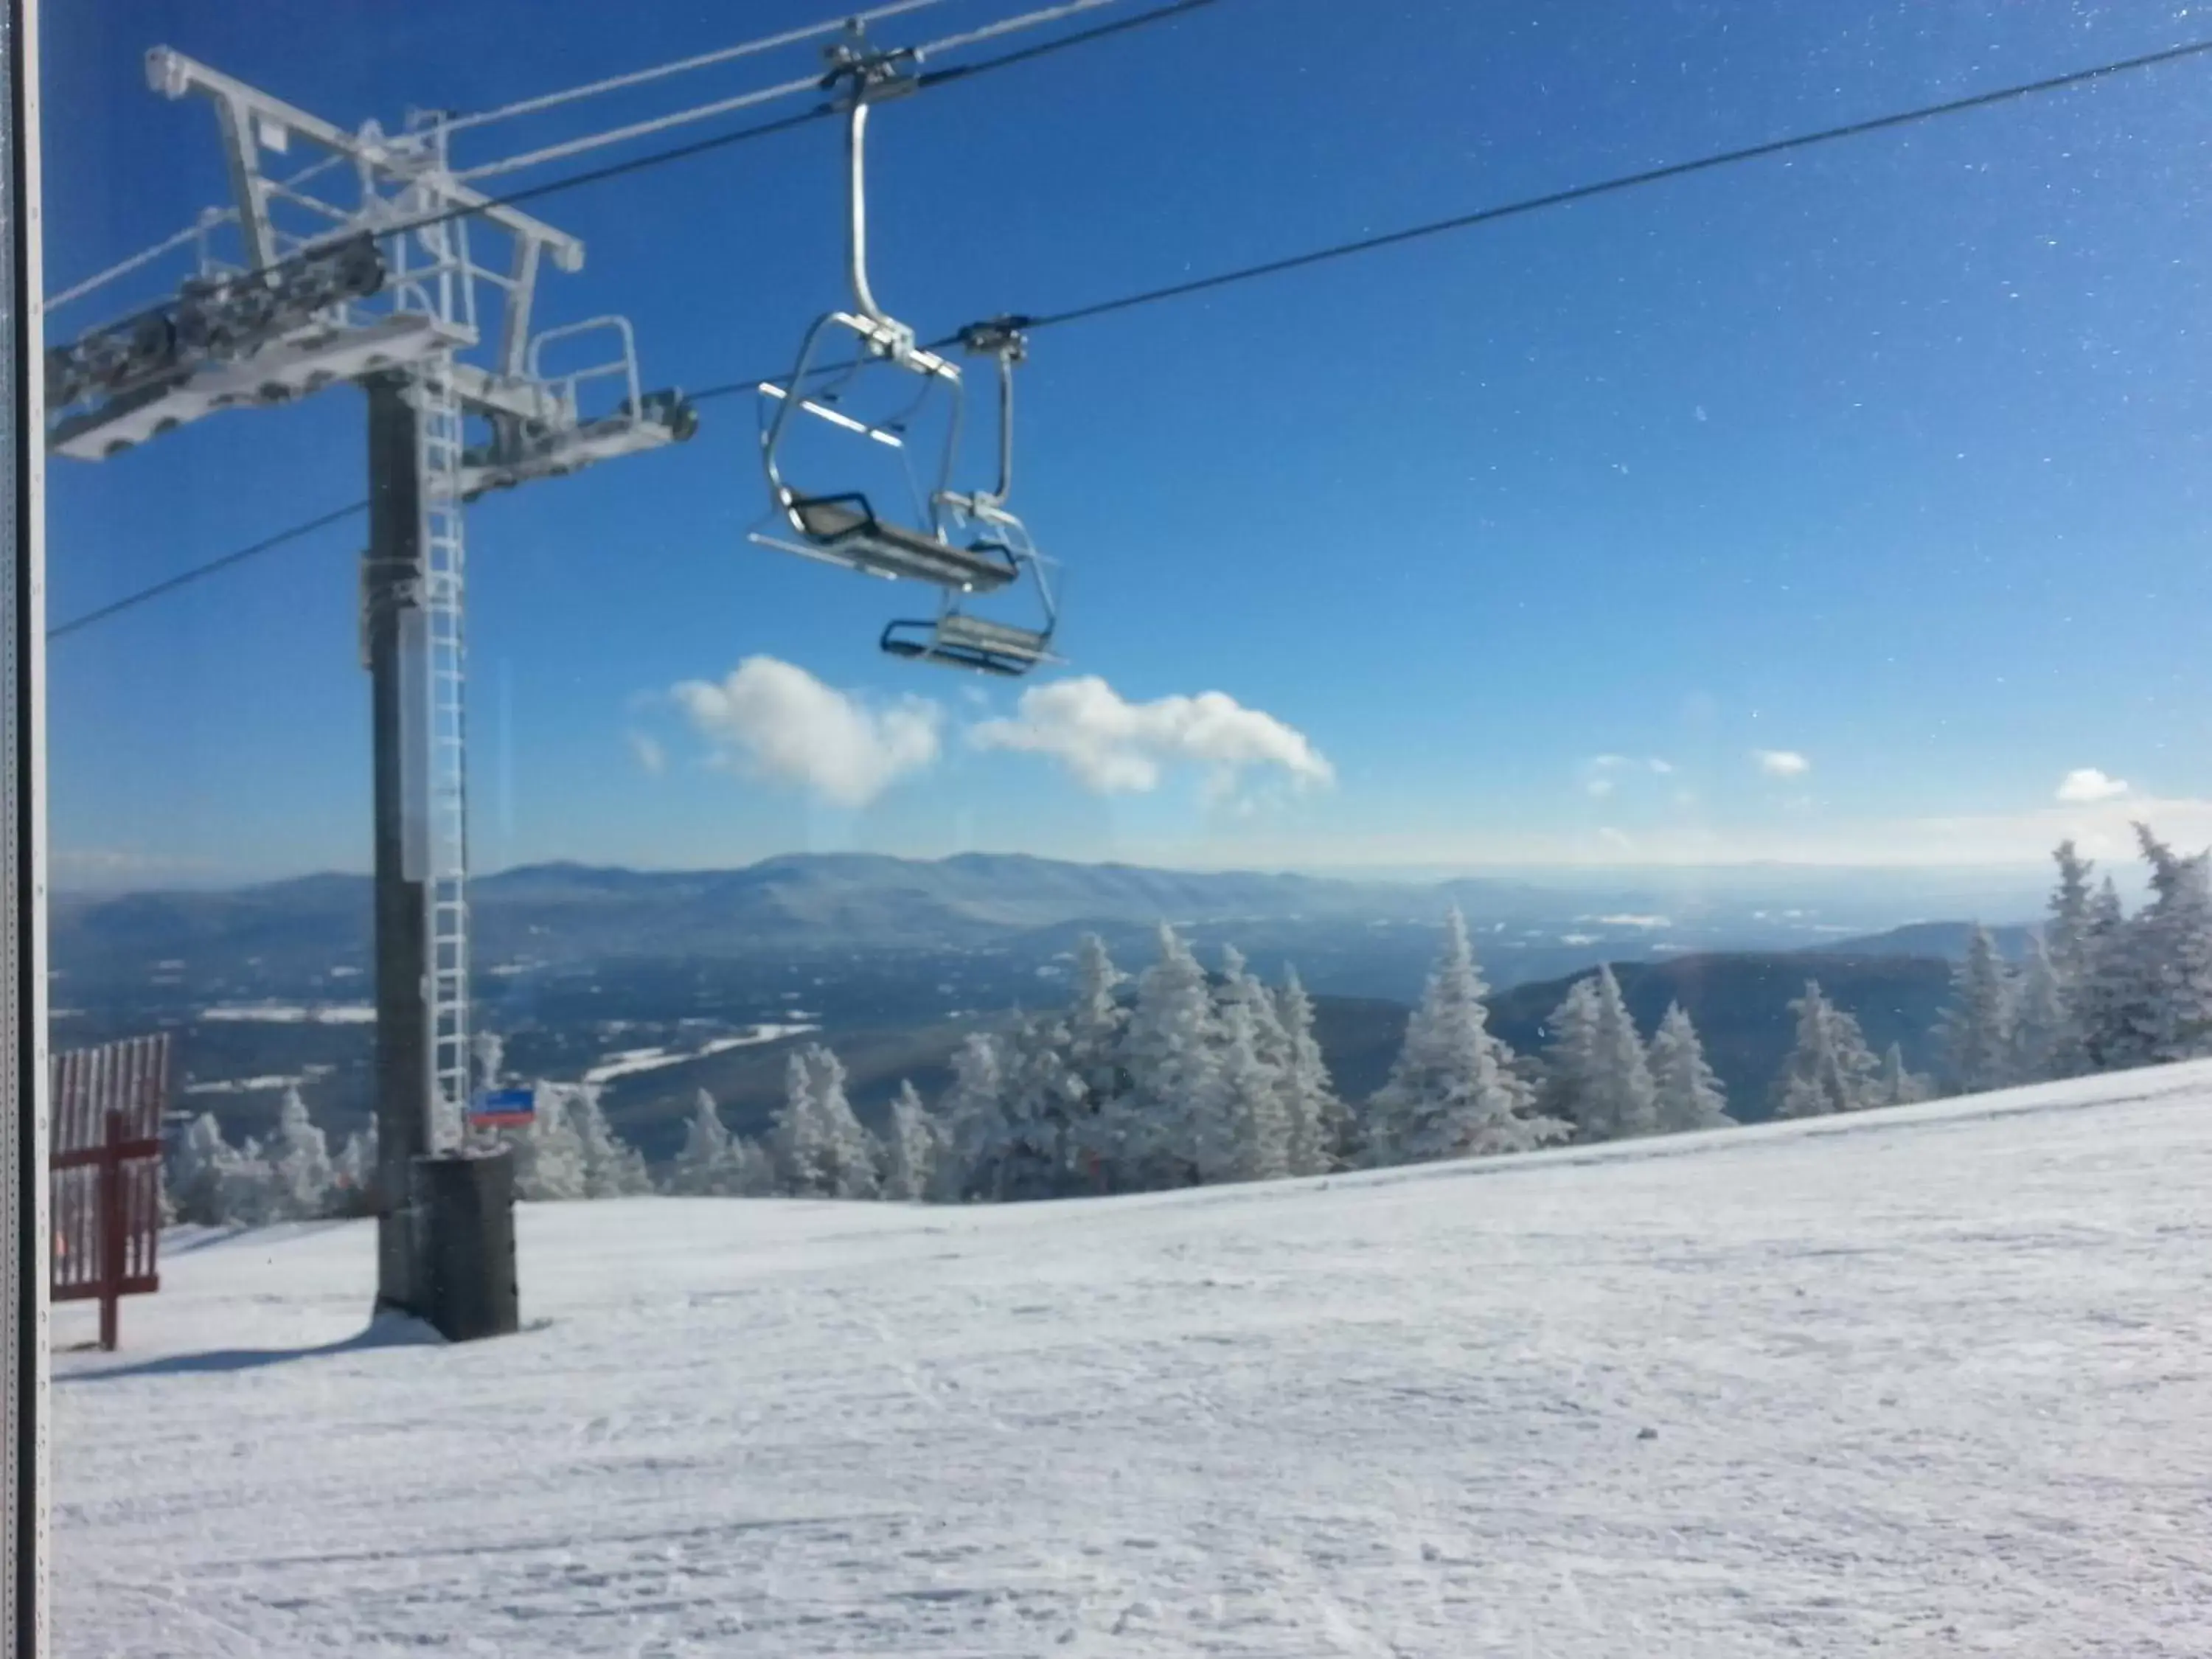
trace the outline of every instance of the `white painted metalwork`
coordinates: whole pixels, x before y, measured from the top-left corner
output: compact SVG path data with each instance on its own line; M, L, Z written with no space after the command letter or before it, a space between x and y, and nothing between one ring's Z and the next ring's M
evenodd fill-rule
M465 539L462 489L463 407L446 365L433 361L414 377L412 397L417 416L416 467L422 556L421 606L423 646L418 695L422 698L424 866L422 875L426 916L425 1010L428 1024L429 1148L435 1152L459 1145L470 1082L465 690Z

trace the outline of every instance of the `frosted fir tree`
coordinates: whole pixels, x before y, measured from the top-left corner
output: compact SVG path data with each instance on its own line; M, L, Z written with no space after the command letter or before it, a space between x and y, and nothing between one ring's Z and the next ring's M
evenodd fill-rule
M1206 973L1174 929L1163 923L1158 932L1160 957L1140 975L1122 1047L1122 1062L1131 1083L1111 1147L1119 1185L1141 1189L1191 1185L1199 1176L1201 1129L1219 1101L1218 1030Z
M1281 1073L1261 1059L1257 1004L1240 995L1227 999L1221 1013L1222 1036L1216 1109L1201 1127L1200 1176L1206 1182L1239 1182L1283 1178L1290 1173Z
M596 1200L641 1194L651 1191L651 1180L642 1156L619 1138L605 1115L599 1085L583 1084L573 1086L568 1103L581 1152L585 1197Z
M1657 1126L1654 1085L1642 1041L1609 965L1601 965L1595 978L1597 995L1596 1018L1592 1035L1595 1066L1584 1091L1585 1111L1606 1139L1628 1138L1653 1133Z
M1646 1058L1652 1085L1656 1127L1660 1133L1677 1133L1734 1126L1735 1121L1726 1110L1725 1093L1717 1075L1706 1060L1700 1039L1690 1015L1677 1003L1670 1003L1651 1040Z
M899 1091L893 1099L884 1142L884 1156L883 1196L890 1201L921 1202L932 1195L939 1151L938 1127L910 1080L902 1079Z
M1907 1069L1900 1044L1893 1041L1886 1052L1877 1091L1880 1104L1899 1105L1916 1103L1933 1097L1934 1091L1929 1079Z
M939 1100L937 1115L945 1135L933 1186L939 1200L954 1202L998 1198L994 1184L998 1166L994 1152L1005 1135L1000 1048L995 1037L988 1032L970 1032L951 1058L952 1082Z
M1604 1139L1602 1122L1595 1119L1595 1103L1585 1100L1597 1067L1597 1030L1599 1020L1599 990L1594 975L1574 981L1546 1023L1547 1044L1542 1057L1539 1098L1543 1109L1552 1117L1572 1124L1584 1139Z
M2086 966L2084 949L2090 929L2094 892L2092 884L2094 863L2080 856L2073 840L2063 841L2052 853L2059 874L2049 904L2050 918L2044 928L2044 938L2051 965L2062 988L2069 988L2081 979Z
M818 1108L814 1072L806 1049L794 1049L787 1058L785 1101L773 1119L769 1144L777 1161L781 1188L788 1193L809 1196L825 1196L834 1190L834 1157L830 1149L829 1128Z
M2139 1026L2140 1043L2150 1060L2162 1064L2212 1054L2212 872L2208 872L2208 855L2179 856L2143 824L2136 825L2140 848L2151 870L2152 901L2133 925L2132 953L2137 957L2142 1006Z
M499 1089L503 1076L504 1054L504 1039L497 1033L486 1030L473 1033L471 1042L474 1086L481 1092Z
M1224 946L1216 1014L1223 1045L1219 1112L1235 1152L1231 1162L1237 1180L1283 1178L1291 1173L1291 1119L1297 1104L1293 1097L1289 1034L1283 1024L1276 999L1234 946ZM1248 1042L1251 1051L1249 1072L1242 1055L1231 1053L1234 1043Z
M193 1120L169 1157L167 1182L178 1218L184 1222L206 1225L220 1225L230 1219L225 1206L227 1181L238 1161L238 1152L228 1144L215 1115L204 1112Z
M1773 1089L1773 1116L1785 1120L1859 1110L1881 1104L1880 1066L1868 1047L1856 1018L1832 1004L1815 981L1808 980L1803 995L1789 1005L1796 1018L1796 1041Z
M2027 960L2015 982L2007 1072L2014 1082L2031 1083L2071 1074L2067 1061L2070 1024L2058 972L2042 938L2031 935Z
M939 1197L951 1201L997 1197L991 1183L998 1166L993 1152L1004 1137L1003 1071L1001 1047L994 1034L971 1031L951 1059L952 1082L939 1099L937 1114L945 1136L934 1184Z
M735 1135L730 1146L726 1190L729 1196L764 1197L777 1195L781 1189L776 1158L767 1145L749 1136Z
M270 1210L275 1216L292 1220L322 1218L329 1209L334 1171L324 1133L315 1123L296 1086L287 1086L280 1104L277 1127L268 1153L271 1185Z
M1115 993L1126 978L1113 963L1103 940L1095 933L1085 933L1078 945L1073 994L1066 1017L1067 1066L1081 1081L1094 1103L1120 1092L1119 1049L1128 1018Z
M810 1046L806 1054L817 1110L826 1136L830 1194L842 1199L866 1200L878 1196L878 1149L872 1136L854 1114L846 1093L847 1071L839 1058L827 1046L817 1043Z
M571 1108L578 1087L539 1081L533 1089L534 1109L530 1124L498 1130L497 1135L514 1157L515 1192L519 1199L532 1202L584 1200L588 1194L585 1146Z
M1965 1094L2002 1088L2012 1080L2014 994L2008 970L1987 929L1977 923L1970 932L1966 955L1953 972L1951 999L1940 1023L1947 1072L1954 1091Z
M1294 969L1291 969L1277 994L1278 1017L1285 1034L1287 1067L1285 1085L1286 1154L1291 1175L1320 1175L1346 1165L1352 1153L1350 1114L1338 1096L1315 1032L1313 1004Z
M363 1129L349 1133L333 1164L332 1183L336 1206L343 1213L357 1215L373 1212L376 1203L378 1136L375 1118L372 1115Z
M1088 1115L1086 1088L1067 1063L1068 1036L1065 1023L1056 1016L1040 1014L1021 1019L1000 1040L1000 1107L991 1140L970 1152L975 1177L1002 1200L1034 1200L1061 1195L1079 1183L1073 1146L1076 1130Z
M2108 875L2092 898L2081 942L2080 977L2075 999L2075 1018L2087 1070L2105 1071L2148 1063L2148 1057L2140 1040L2140 1031L2148 1020L2149 992L2132 932L2112 879Z
M1370 1163L1400 1164L1522 1151L1567 1138L1567 1123L1537 1114L1533 1091L1510 1065L1510 1050L1486 1029L1486 986L1477 969L1463 918L1455 907L1447 915L1444 942L1422 1002L1411 1016L1403 1045L1385 1085L1369 1103Z
M733 1138L720 1118L712 1093L702 1088L697 1091L693 1115L687 1122L684 1145L669 1168L669 1190L684 1195L726 1195L733 1190Z
M225 1223L246 1226L259 1226L289 1218L262 1143L248 1135L233 1155L222 1161L219 1176L216 1212Z

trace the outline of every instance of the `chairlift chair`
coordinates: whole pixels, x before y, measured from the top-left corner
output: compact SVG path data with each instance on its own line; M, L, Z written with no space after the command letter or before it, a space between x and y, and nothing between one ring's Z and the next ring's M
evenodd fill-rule
M913 329L884 313L873 296L866 273L865 155L866 120L872 104L914 91L917 83L901 54L866 53L843 43L831 49L829 83L848 88L848 276L854 305L819 317L808 331L786 384L763 383L760 393L775 405L762 435L762 456L772 505L768 521L776 529L755 528L750 538L762 544L880 577L921 580L956 592L991 592L1012 583L1021 574L1003 544L985 536L963 545L946 532L944 507L958 444L962 386L958 366L917 343ZM796 416L808 414L897 450L905 448L905 421L873 426L835 407L848 383L881 367L920 376L923 383L916 410L936 396L949 404L936 484L921 504L918 525L888 516L865 491L815 492L802 489L784 477L782 462ZM822 370L816 362L825 337L847 332L855 337L857 362Z
M1049 648L1057 622L1057 609L1046 562L1031 544L1025 525L1006 506L1012 480L1012 368L1024 358L1026 343L1018 319L1001 318L963 330L962 342L970 354L995 358L998 386L998 472L996 490L980 489L963 495L940 489L933 505L956 522L975 526L978 546L994 547L1032 582L1042 613L1041 626L1025 627L969 614L948 592L934 621L910 619L891 622L880 638L881 649L895 656L1015 678L1054 659Z

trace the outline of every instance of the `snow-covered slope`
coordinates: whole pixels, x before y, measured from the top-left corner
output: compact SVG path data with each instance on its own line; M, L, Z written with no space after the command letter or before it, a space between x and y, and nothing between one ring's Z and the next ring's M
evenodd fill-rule
M372 1236L358 1224L179 1242L158 1297L126 1305L125 1354L57 1358L58 1655L149 1654L1347 1655L2205 1655L2212 1635L2212 1069L2197 1065L1808 1124L1312 1182L1069 1205L955 1212L790 1202L658 1199L524 1210L525 1335L465 1347L362 1342ZM88 1310L58 1313L58 1340L89 1334Z

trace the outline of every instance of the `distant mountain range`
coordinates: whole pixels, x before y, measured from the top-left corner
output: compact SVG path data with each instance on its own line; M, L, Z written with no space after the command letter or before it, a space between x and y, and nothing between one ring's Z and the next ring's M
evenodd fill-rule
M1514 878L1474 878L1419 884L1255 872L1194 872L978 853L927 861L862 854L787 854L732 871L664 872L552 863L481 877L471 887L477 968L575 963L619 957L714 957L823 948L967 949L1032 937L1038 947L1061 948L1085 927L1131 934L1164 920L1190 927L1247 926L1258 949L1271 927L1287 946L1314 928L1435 923L1448 902L1465 908L1486 951L1545 946L1588 960L1717 947L1806 945L1883 923L1881 901L1831 896L1823 908L1779 908L1735 900L1724 888L1583 883L1551 887ZM170 961L272 985L367 965L372 898L367 877L330 874L237 889L57 897L52 909L53 959L67 973L106 976ZM1951 954L1932 923L1928 937L1853 940L1855 953ZM1839 891L1833 872L1808 872L1808 881L1830 895Z
M1920 921L1877 933L1911 894L1855 888L1844 874L1811 872L1799 896L1772 870L1747 872L1741 894L1715 875L1563 878L1559 885L1500 878L1414 883L1253 872L1202 873L977 854L929 862L866 854L793 854L732 871L658 872L556 863L480 878L471 887L477 1020L507 1038L510 1063L523 1074L565 1079L640 1049L668 1057L609 1086L610 1114L652 1154L672 1152L697 1088L710 1088L738 1125L758 1127L780 1097L786 1042L731 1048L728 1040L757 1024L817 1025L846 1059L862 1109L881 1104L904 1074L931 1089L963 1029L1065 996L1070 952L1081 933L1098 931L1127 971L1150 961L1157 924L1177 923L1211 967L1233 943L1272 981L1294 963L1317 1000L1318 1036L1347 1097L1361 1098L1382 1083L1429 968L1446 905L1465 908L1494 997L1496 1028L1520 1050L1536 1051L1568 977L1610 960L1647 1032L1671 999L1690 1008L1735 1103L1753 1117L1791 1037L1787 1003L1814 974L1881 1047L1899 1039L1916 1067L1930 1064L1927 1039L1968 924ZM363 1120L371 1087L370 882L362 876L324 875L246 888L56 898L52 914L55 1041L68 1046L163 1027L179 1030L179 1084L242 1132L265 1133L284 1083L297 1080L333 1131ZM2008 955L2025 951L2027 928L1996 930Z

